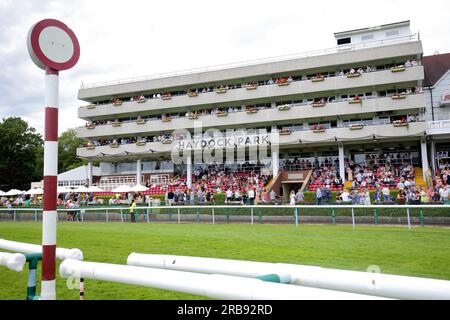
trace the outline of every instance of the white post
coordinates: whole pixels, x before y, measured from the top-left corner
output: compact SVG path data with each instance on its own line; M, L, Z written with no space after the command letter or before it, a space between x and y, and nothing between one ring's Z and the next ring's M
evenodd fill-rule
M342 143L340 143L339 146L339 162L340 176L344 184L346 182L345 175L345 164L344 151L344 147Z
M273 176L274 178L278 176L279 172L279 151L277 150L273 150L272 148L272 168Z
M355 229L355 219L354 208L352 208L352 221L353 229Z
M253 226L254 222L254 209L252 206L251 211L251 223Z
M407 209L407 217L408 229L411 230L411 226L410 215L410 211L408 207Z
M178 217L178 224L181 224L181 219L180 208L177 209Z
M212 208L212 219L214 225L215 223L215 210L216 209Z
M431 159L432 163L431 164L433 172L433 175L436 171L436 149L435 142L433 139L431 142Z
M93 163L94 162L90 161L88 163L88 181L89 187L92 187L93 185Z
M140 159L138 159L137 162L136 179L137 183L135 184L140 185L142 184L142 160Z
M429 169L428 154L427 149L427 145L426 140L427 139L423 138L421 140L421 148L422 160L423 178L425 182L426 180L426 173Z
M187 170L187 185L189 189L192 189L192 157L190 151L186 158Z

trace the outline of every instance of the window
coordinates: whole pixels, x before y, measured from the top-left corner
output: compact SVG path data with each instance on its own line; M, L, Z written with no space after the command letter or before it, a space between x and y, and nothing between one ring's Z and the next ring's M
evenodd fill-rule
M386 37L390 37L399 35L399 31L398 30L395 30L391 31L387 31L386 33Z
M364 41L371 40L375 37L374 36L373 34L367 34L369 35L365 35L361 36L361 40Z
M346 38L338 39L337 42L338 45L348 44L351 43L351 38L349 37L350 38Z

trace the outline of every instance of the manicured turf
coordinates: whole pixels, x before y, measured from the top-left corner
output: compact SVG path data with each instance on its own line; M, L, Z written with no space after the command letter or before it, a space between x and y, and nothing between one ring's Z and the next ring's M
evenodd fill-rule
M237 225L176 224L86 223L59 223L58 228L58 246L69 248L77 247L82 250L87 261L103 262L125 264L127 257L131 252L169 254L303 264L351 270L366 271L369 266L376 265L380 267L382 273L426 277L450 280L450 228L417 227L410 231L404 227L357 227L356 231L349 226L336 226L302 225L298 228L292 225ZM86 299L191 299L200 298L185 294L91 280L86 280ZM16 223L0 222L0 238L10 240L39 244L41 240L41 223ZM0 299L24 299L28 272L16 273L0 266ZM66 281L58 277L57 292L58 299L78 299L78 291L67 289Z

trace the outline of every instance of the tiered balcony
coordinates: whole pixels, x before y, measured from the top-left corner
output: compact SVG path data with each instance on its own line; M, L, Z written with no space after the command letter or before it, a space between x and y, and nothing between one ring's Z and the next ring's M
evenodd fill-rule
M319 108L315 108L310 105L288 105L280 106L275 109L268 109L258 110L258 112L249 114L245 112L229 113L214 115L200 116L198 119L203 121L204 127L220 128L221 127L241 127L245 124L251 123L256 126L261 125L272 124L276 122L299 119L305 120L336 116L357 115L364 113L369 114L386 111L411 110L425 107L424 94L418 94L416 95L408 95L406 99L398 100L394 100L390 97L366 99L357 104L351 104L347 101L328 103L324 106ZM179 129L194 128L194 121L182 116L181 118L174 118L169 122L165 122L168 120L149 120L144 123L139 124L135 121L122 122L119 128L111 125L98 125L91 129L87 127L82 127L77 130L77 133L80 138L93 138L114 136L131 135L140 136L157 132L168 131L173 131Z
M82 107L79 108L79 117L85 119L91 119L97 117L114 116L140 113L157 110L164 114L169 110L181 110L187 107L208 106L216 104L231 104L246 101L246 104L263 99L271 100L298 96L304 94L327 92L345 91L349 89L360 88L362 92L366 89L371 92L374 87L387 84L413 83L424 78L424 71L422 66L416 67L406 68L405 72L393 73L389 70L366 73L356 78L349 78L346 76L340 76L327 78L322 82L314 82L307 80L290 82L289 85L281 86L277 84L260 86L255 90L248 90L244 88L229 90L219 94L215 92L203 93L194 99L187 95L172 96L170 100L154 99L148 99L145 103L127 102L123 102L118 107L111 104L99 105L94 108Z

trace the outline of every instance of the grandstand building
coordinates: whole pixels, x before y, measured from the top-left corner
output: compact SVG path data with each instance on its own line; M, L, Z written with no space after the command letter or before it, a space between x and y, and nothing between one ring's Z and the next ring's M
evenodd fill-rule
M87 141L76 153L80 158L101 163L101 178L97 184L108 191L121 184L144 184L155 186L167 184L177 179L189 187L195 184L195 171L208 166L203 159L196 157L195 150L216 147L224 148L223 159L214 166L230 172L250 170L269 176L267 187L276 189L277 193L286 195L291 189L306 188L315 166L334 167L343 184L348 178L347 167L357 164L413 164L416 178L422 180L429 167L430 136L426 133L428 129L424 83L423 49L419 36L411 33L409 20L387 25L335 33L337 47L290 56L187 72L81 86L78 98L88 103L77 111L80 118L86 120L86 126L77 129L77 135ZM268 146L267 152L256 160L249 156L249 149L255 146ZM173 151L190 151L181 165L173 161ZM238 151L247 148L246 154Z

